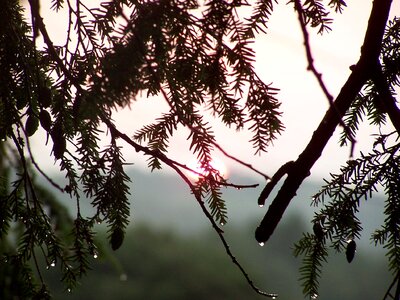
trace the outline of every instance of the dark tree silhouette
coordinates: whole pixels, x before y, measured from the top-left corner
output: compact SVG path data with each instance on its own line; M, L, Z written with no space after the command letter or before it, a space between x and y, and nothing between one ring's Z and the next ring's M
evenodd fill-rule
M230 250L221 226L227 222L226 207L220 189L226 187L247 188L223 178L211 163L211 153L215 149L249 169L264 176L267 183L258 200L261 206L283 176L288 175L254 234L258 243L266 243L280 221L287 207L339 125L342 129L340 145L355 145L359 125L366 117L377 129L376 140L370 152L348 162L338 174L331 177L311 202L322 207L313 219L313 233L307 233L295 246L295 255L304 255L304 264L300 271L305 295L314 298L318 296L318 281L330 247L345 253L349 263L353 258L362 226L357 216L360 205L382 186L385 193L385 221L372 237L374 243L385 246L393 279L384 298L400 299L400 165L398 136L400 132L400 114L396 100L396 89L399 85L400 57L400 19L389 20L391 0L374 0L359 59L351 68L352 72L335 100L326 87L323 78L314 65L308 32L314 28L321 34L330 31L331 13L342 13L346 6L344 0L292 0L287 3L296 11L304 40L308 70L312 72L330 105L308 144L296 160L285 164L272 176L265 175L249 164L233 156L220 146L203 115L204 111L216 116L227 126L252 132L251 142L257 154L264 152L283 130L278 89L262 81L254 69L255 53L251 46L253 40L266 32L268 21L277 3L271 0L257 1L113 0L89 6L88 1L52 0L51 7L54 12L67 11L66 39L63 44L56 44L46 29L50 25L42 18L40 6L50 4L36 0L28 0L29 10L25 11L17 0L5 0L0 11L0 176L0 231L3 271L13 280L3 281L3 297L49 297L37 256L43 256L48 265L60 264L66 289L73 289L79 278L89 270L89 257L97 255L93 227L99 221L108 225L110 246L114 251L122 245L129 215L129 178L124 171L125 163L120 147L127 145L147 156L149 167L153 170L165 166L173 169L189 186L195 199L221 240L228 254L257 293L274 298L276 294L264 292L258 288ZM143 94L162 96L170 109L134 134L122 132L114 123L112 113L115 108L127 106ZM189 167L168 155L169 138L182 127L189 130L190 150L196 155L204 171L196 182L192 182L184 173ZM52 156L67 179L66 186L59 186L42 170L31 153L30 140L41 127L47 134L47 142L52 143ZM48 192L36 183L35 174L45 177L53 188L70 195L76 202L76 214L71 220ZM80 208L81 194L90 199L95 212L91 217L82 216ZM107 127L109 146L99 148L100 126ZM242 6L251 6L251 13L245 16L237 9Z

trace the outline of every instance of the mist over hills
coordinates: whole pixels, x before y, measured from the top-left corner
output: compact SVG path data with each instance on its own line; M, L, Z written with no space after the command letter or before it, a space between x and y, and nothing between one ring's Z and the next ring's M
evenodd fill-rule
M185 183L177 176L161 171L153 172L131 168L127 172L131 179L131 222L123 245L115 254L124 274L127 274L128 281L120 282L118 273L104 261L100 260L100 265L95 265L96 271L83 280L82 288L74 293L73 297L62 292L56 293L58 299L88 299L86 295L92 295L94 284L102 287L95 299L109 299L111 290L125 293L142 292L149 299L189 299L186 297L150 296L146 280L158 286L174 286L179 292L190 287L185 279L193 277L196 286L200 286L202 292L207 289L201 285L235 275L236 279L227 285L227 291L240 283L249 294L244 299L260 299L245 284L244 280L225 252L220 241ZM258 188L237 190L233 188L224 189L224 197L227 206L229 219L227 224L223 227L227 241L235 255L244 265L262 286L277 292L281 295L280 299L303 299L298 272L302 260L293 256L293 244L299 240L303 232L311 229L310 220L315 210L310 204L312 195L318 191L321 184L311 180L307 181L289 207L275 233L264 247L259 246L254 237L254 230L264 215L273 196L269 199L264 207L260 208L257 203L257 198L265 183L260 180L239 174L231 174L229 181L238 184L260 184ZM390 278L382 249L371 246L369 238L371 232L378 227L383 218L381 204L383 196L378 196L362 204L360 215L361 221L366 221L364 234L361 241L357 241L357 254L354 262L348 264L343 253L338 254L332 253L324 269L324 274L321 283L321 299L327 300L340 299L376 299L382 295ZM58 194L59 200L67 206L72 215L76 214L75 201L62 194ZM81 198L81 212L89 216L93 210L90 206L90 200ZM118 296L117 299L143 299L143 296ZM102 256L108 256L108 242L104 240ZM58 182L63 182L63 176L53 174L52 178ZM105 236L105 225L101 224L98 229L100 235ZM222 290L223 284L214 284L213 291ZM176 283L169 283L170 278L177 278ZM364 288L367 281L369 288Z
M203 214L199 205L191 193L189 187L176 175L161 170L152 172L148 170L131 168L126 171L130 178L131 225L145 223L155 228L169 228L182 234L190 234L194 231L211 229L211 224ZM257 199L265 183L261 178L251 177L235 173L229 176L229 181L238 184L251 184L258 183L259 187L239 190L232 188L226 188L222 189L228 212L228 222L224 228L250 226L255 227L264 215L269 205L280 186L277 186L262 208L258 206ZM309 179L303 185L296 196L292 201L283 217L282 222L287 222L293 218L300 219L307 228L311 228L310 221L314 213L319 208L311 207L311 197L321 188L321 183ZM360 245L370 245L370 235L383 221L383 195L378 195L362 203L359 216L364 225L364 232ZM75 202L66 195L59 193L58 197L70 210L73 215L76 209ZM81 210L89 215L93 210L90 205L90 200L81 198ZM55 174L53 178L58 182L63 182L63 177Z

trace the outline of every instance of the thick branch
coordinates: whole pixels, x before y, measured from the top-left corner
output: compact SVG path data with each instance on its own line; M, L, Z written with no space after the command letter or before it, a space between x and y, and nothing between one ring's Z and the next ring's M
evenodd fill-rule
M378 64L374 73L373 72L372 80L374 83L382 100L382 103L385 111L388 115L393 125L398 133L400 134L400 109L397 107L395 99L390 91L390 87L383 74L381 65Z
M322 152L344 115L363 86L372 74L372 67L378 63L382 40L391 5L392 0L374 0L372 9L362 49L360 58L336 99L333 106L330 106L324 117L313 135L309 143L304 150L299 156L288 173L287 177L260 224L255 233L256 238L258 242L266 242L274 231L287 207L305 178L309 176L311 168L320 157Z

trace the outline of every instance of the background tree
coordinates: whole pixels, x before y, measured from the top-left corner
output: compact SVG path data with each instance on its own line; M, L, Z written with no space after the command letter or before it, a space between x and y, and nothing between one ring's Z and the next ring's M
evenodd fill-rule
M97 255L93 227L100 221L108 225L111 248L115 250L122 245L129 214L129 182L120 148L126 144L148 156L148 164L152 170L167 166L173 169L189 186L204 215L209 219L229 255L256 292L274 298L277 294L264 292L257 288L230 250L221 228L227 221L226 207L221 192L221 187L251 187L228 182L211 163L211 152L216 149L266 178L267 183L258 200L261 206L281 178L287 176L254 235L260 244L267 242L291 200L317 160L337 127L341 125L343 132L340 143L354 145L358 127L364 116L379 130L371 153L349 161L339 174L332 177L314 198L312 203L323 206L312 221L314 232L305 234L295 247L295 255L304 255L304 266L300 269L305 295L315 298L318 294L318 280L321 274L321 265L327 258L329 247L346 252L347 260L352 260L362 225L356 216L362 201L383 186L386 195L384 223L371 239L387 248L387 255L394 280L384 298L399 298L400 290L400 194L398 189L400 177L398 134L400 130L400 113L396 104L395 91L399 83L399 19L389 20L391 0L374 1L359 60L351 68L352 72L336 99L331 96L313 63L308 31L310 26L322 33L330 30L331 12L342 12L346 5L343 0L319 1L289 1L297 13L304 40L307 61L330 105L309 143L296 161L286 163L271 177L232 156L220 146L203 114L209 113L218 117L226 126L253 132L251 141L256 153L263 153L285 128L280 120L280 103L277 99L278 89L262 81L254 69L255 54L250 44L256 36L264 32L276 3L272 1L204 1L105 1L94 7L82 1L51 1L55 13L66 9L68 18L65 43L58 45L53 42L41 14L39 0L29 0L30 14L26 14L17 0L6 0L0 12L0 82L1 212L0 225L3 259L15 274L15 283L25 286L16 292L22 297L48 297L47 288L41 275L37 255L43 255L48 265L60 264L66 288L71 290L89 267L88 258ZM142 94L149 96L161 95L170 109L135 133L124 133L116 127L112 118L114 109L127 106ZM47 132L48 141L53 145L52 155L68 181L65 186L57 185L37 164L30 150L30 139L40 126ZM194 184L182 171L191 169L168 155L169 138L179 129L189 129L190 149L197 157L204 172ZM38 172L55 188L70 195L76 202L76 214L72 220L66 217L43 189L36 184L33 175ZM92 199L93 215L85 216L81 213L80 202L82 194ZM101 131L105 126L110 145L100 149L99 143ZM240 6L252 6L250 15L239 12ZM30 260L40 281L39 287L35 285Z

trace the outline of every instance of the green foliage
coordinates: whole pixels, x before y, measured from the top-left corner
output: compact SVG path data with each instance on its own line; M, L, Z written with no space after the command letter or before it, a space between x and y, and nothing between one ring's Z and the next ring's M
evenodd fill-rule
M225 180L217 174L215 170L208 170L204 172L209 173L203 177L200 177L196 184L196 187L194 191L200 198L205 200L209 206L212 217L222 226L226 224L228 219L227 214L227 209L220 188L220 182L217 180Z
M355 240L360 239L362 228L358 215L362 202L372 198L373 194L383 187L386 196L384 213L385 217L384 224L372 234L371 239L377 244L381 244L386 249L390 268L396 277L400 269L400 253L399 249L400 225L398 216L400 199L399 187L400 173L400 158L399 153L400 143L386 148L390 135L376 141L374 151L368 155L363 155L357 159L348 161L346 166L341 169L341 173L333 176L326 184L319 193L314 196L313 201L314 206L323 206L313 219L314 234L305 234L295 247L295 256L304 255L303 265L300 270L305 293L309 295L318 294L318 281L321 274L321 262L326 261L328 253L326 249L328 244L339 253L345 251L348 262L352 261L355 250ZM325 200L326 196L330 199L328 204Z
M154 221L159 217L157 212L150 218L145 220L146 224L135 222L134 226L128 228L123 247L114 253L117 261L108 259L111 249L98 247L99 257L92 262L93 271L81 281L81 285L69 293L64 293L57 276L57 268L51 268L43 274L49 284L49 289L54 299L82 299L95 298L100 300L113 298L120 299L232 299L263 299L264 297L254 294L231 263L213 232L209 231L207 225L193 229L184 228L185 232L181 235L168 226L168 222L154 228ZM280 295L277 299L302 299L302 291L297 282L299 259L294 258L288 250L305 229L305 220L296 215L292 215L280 228L282 232L265 247L260 247L249 234L255 224L244 222L231 222L224 228L232 246L256 281L272 286ZM327 300L342 299L379 299L390 277L385 267L385 258L377 253L369 251L368 246L359 246L356 261L349 266L342 256L333 257L329 265L323 264L327 269L320 283L320 297ZM172 203L160 203L157 208L161 214ZM98 237L105 241L107 233L99 228ZM196 216L195 210L180 209L183 213ZM187 199L183 191L177 194L179 201ZM156 176L154 180L164 182L166 176ZM241 197L232 193L232 200ZM174 178L168 178L173 183ZM364 287L368 281L368 288Z
M327 6L334 8L335 12L339 12L341 13L343 9L346 5L345 1L341 0L331 0L328 5L324 4L322 0L305 0L302 6L303 14L304 19L306 24L310 24L310 26L314 28L318 27L318 33L321 34L327 32L331 30L330 25L333 21L333 19L329 17L330 13ZM292 0L288 2L294 3L302 1L296 0Z
M389 22L382 44L382 61L384 69L384 73L386 78L392 89L393 89L400 84L399 79L399 68L400 53L396 50L400 45L400 36L399 34L400 20L398 17L394 17L394 19Z
M368 81L364 87L363 91L359 93L353 102L344 119L344 123L347 127L342 132L340 144L344 146L348 142L354 139L364 116L369 120L370 124L378 126L382 126L387 123L385 102L382 95L378 92L377 88L372 81ZM396 94L395 89L400 86L399 76L400 54L396 49L399 49L400 44L399 29L400 20L396 17L393 20L389 21L382 43L381 59L382 67L382 72L390 87L390 92L394 97Z
M326 260L328 252L324 244L323 245L316 236L306 233L300 241L295 245L294 252L294 256L304 255L303 264L300 270L300 279L303 284L303 291L304 295L308 296L312 299L316 299L318 297L319 281L322 271L322 265Z
M242 129L247 125L254 134L252 141L257 152L266 151L267 147L284 128L280 121L279 103L275 96L277 89L262 82L253 69L255 53L250 46L253 35L248 33L257 27L261 19L255 18L251 24L243 23L235 12L242 2L209 1L202 7L195 1L106 1L97 7L89 7L79 0L74 6L54 0L51 8L56 13L65 9L69 14L64 44L53 44L40 15L40 7L30 2L32 26L25 21L26 13L17 1L6 1L0 15L0 71L3 75L0 81L0 120L1 146L5 154L2 158L1 196L2 218L0 231L4 240L14 231L17 245L5 251L3 255L14 258L24 265L31 260L37 261L37 249L41 249L48 266L60 265L67 289L74 289L78 279L89 270L89 259L96 252L93 225L103 221L108 225L110 246L115 250L121 246L130 213L127 182L131 180L124 172L125 165L117 139L123 135L112 123L112 109L128 105L141 94L162 95L171 109L155 122L140 129L131 140L124 134L124 139L139 151L149 155L149 168L158 169L167 161L168 139L182 126L189 129L190 150L197 155L201 165L207 174L216 174L213 180L203 180L199 183L200 197L205 199L215 220L223 225L227 220L226 207L220 191L223 180L210 165L212 152L216 144L212 129L203 117L204 111L217 116L227 125ZM67 179L64 187L54 182L40 168L31 155L30 138L36 134L42 128L52 144L52 155ZM61 213L56 201L34 183L35 169L45 176L53 187L69 195L76 200L76 216L70 219ZM83 216L81 210L81 192L92 199L93 215ZM111 137L110 146L99 148L100 126L104 123ZM42 38L46 46L42 49L37 45ZM201 17L191 12L195 9L201 9ZM41 267L35 263L36 272L40 274ZM246 102L240 102L247 93Z
M306 294L310 296L317 292L319 278L321 274L319 267L321 257L325 260L326 254L317 258L309 250L312 243L323 249L330 242L332 247L339 252L345 251L348 262L353 260L356 248L355 240L360 239L362 228L361 222L357 216L363 201L369 199L382 188L386 196L384 215L385 219L380 229L376 229L371 238L376 245L380 243L386 250L390 269L393 273L396 282L399 278L400 263L399 232L399 212L400 194L398 189L400 176L398 132L394 131L387 134L382 133L378 134L371 153L367 155L361 154L360 158L349 160L338 175L334 175L313 199L313 205L318 206L323 206L313 219L314 233L305 235L296 246L295 251L296 255L304 254L303 266L301 268L303 286ZM343 146L349 141L353 142L363 118L366 116L370 123L381 128L387 123L386 114L388 110L386 100L372 80L366 83L363 90L354 100L344 119L345 128L339 141ZM398 33L399 20L395 17L388 25L383 39L381 56L382 64L382 73L389 85L389 91L391 95L395 96L395 89L399 86L398 73L399 60L398 45L399 38ZM391 285L384 299L390 296ZM332 200L328 203L324 202L326 197Z
M82 285L70 293L62 293L57 282L57 270L44 274L48 280L52 295L57 299L84 299L88 298L105 299L115 298L120 299L225 299L260 299L264 297L255 295L242 279L240 275L232 265L222 249L209 231L205 234L201 231L189 236L180 236L166 228L156 230L143 224L135 224L134 229L128 229L124 247L114 254L118 261L114 264L106 259L100 259L109 256L108 249L99 250L99 258L94 261L92 274L82 280ZM105 238L105 233L100 230L99 235L101 239Z

